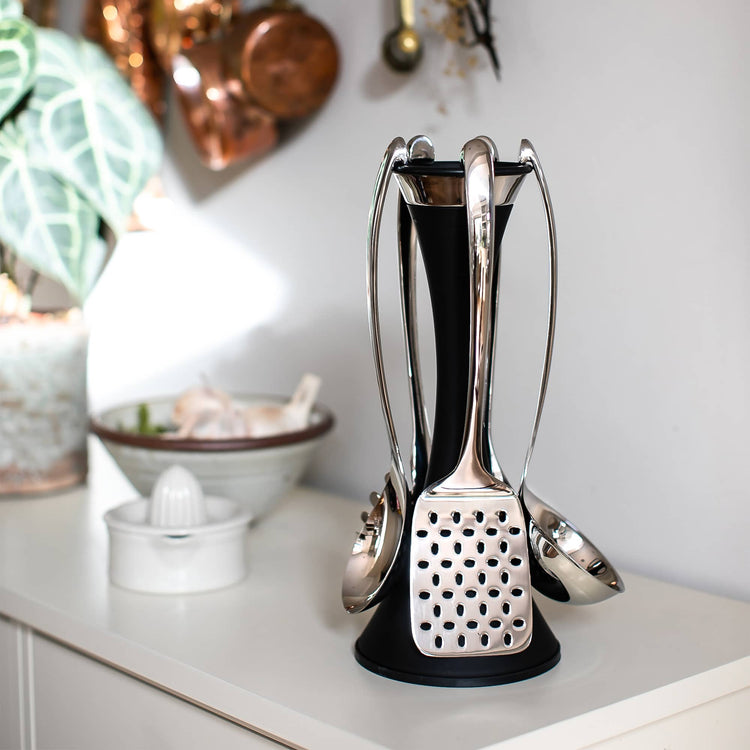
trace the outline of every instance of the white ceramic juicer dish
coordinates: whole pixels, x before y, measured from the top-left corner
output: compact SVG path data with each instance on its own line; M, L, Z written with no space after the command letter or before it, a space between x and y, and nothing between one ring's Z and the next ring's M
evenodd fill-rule
M183 467L175 465L163 472L154 486L150 499L143 498L125 503L107 512L104 517L110 536L109 576L112 583L121 587L142 592L168 594L198 592L226 587L242 580L246 576L245 553L245 534L252 515L237 502L221 498L205 496L196 477Z

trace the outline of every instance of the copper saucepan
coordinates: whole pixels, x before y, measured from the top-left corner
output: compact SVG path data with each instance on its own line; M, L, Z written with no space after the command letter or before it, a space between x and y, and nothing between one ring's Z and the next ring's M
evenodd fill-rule
M261 107L279 119L289 119L307 116L319 108L328 97L337 77L339 58L337 47L331 34L323 24L297 7L285 2L275 2L268 6L235 18L226 40L227 61L231 74L241 81L249 97Z
M223 39L212 39L197 44L172 59L172 75L189 132L203 163L211 169L220 170L232 162L251 156L257 156L271 149L277 141L278 134L274 117L247 99L240 82L227 76L223 62Z
M279 139L275 121L303 117L311 114L323 104L333 87L338 71L338 52L332 36L322 24L298 8L279 0L271 5L243 15L234 15L230 26L216 32L212 38L199 42L181 37L182 52L171 58L172 74L190 133L204 164L215 170L222 169L231 162L268 151ZM163 5L176 4L175 0L155 0Z

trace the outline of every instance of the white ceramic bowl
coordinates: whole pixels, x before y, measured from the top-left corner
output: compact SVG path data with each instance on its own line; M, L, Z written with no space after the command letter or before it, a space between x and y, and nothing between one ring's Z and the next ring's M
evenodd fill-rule
M206 494L238 501L258 519L268 512L276 500L293 488L307 467L315 449L334 423L333 415L324 407L317 405L312 410L306 429L262 438L234 438L214 440L189 438L173 439L137 434L132 431L137 421L138 403L108 409L91 419L91 429L101 440L121 470L142 496L149 497L154 484L164 470L175 464L185 467L197 477ZM151 422L155 424L168 424L175 398L143 399L148 406ZM259 396L250 397L233 395L232 399L241 406L260 404L282 404L289 399L279 397Z

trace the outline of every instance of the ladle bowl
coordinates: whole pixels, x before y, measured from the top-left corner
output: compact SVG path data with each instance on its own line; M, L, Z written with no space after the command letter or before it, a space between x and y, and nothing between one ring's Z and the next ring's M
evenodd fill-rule
M385 583L395 565L403 531L403 513L398 501L399 496L403 497L403 489L396 488L391 474L386 474L383 492L380 494L373 492L370 497L373 507L369 513L363 513L363 525L355 540L351 554L348 559L342 586L342 600L345 610L352 614L361 612L372 606L383 597L387 590Z
M539 568L533 576L534 586L541 593L555 600L577 605L597 603L624 591L624 585L616 570L594 544L571 522L543 501L526 486L523 490L522 500L528 513L528 542Z

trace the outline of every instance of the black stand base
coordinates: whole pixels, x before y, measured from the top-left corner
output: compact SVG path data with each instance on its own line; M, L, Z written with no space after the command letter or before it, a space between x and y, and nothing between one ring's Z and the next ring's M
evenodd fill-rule
M533 608L533 636L530 644L524 651L509 655L469 657L429 657L421 653L416 647L411 636L408 593L406 586L397 584L381 603L355 645L355 656L359 664L376 674L399 681L425 685L448 687L475 687L505 684L527 679L545 673L560 661L560 645L534 603Z

